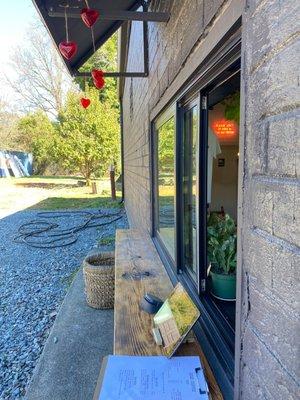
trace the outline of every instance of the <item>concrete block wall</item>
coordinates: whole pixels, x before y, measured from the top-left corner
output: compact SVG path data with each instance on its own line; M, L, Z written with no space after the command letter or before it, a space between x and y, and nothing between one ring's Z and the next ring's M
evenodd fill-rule
M171 17L168 23L149 23L149 53L150 73L148 78L126 79L123 101L124 115L124 156L125 166L124 171L126 208L131 225L149 230L151 226L150 185L149 153L150 125L150 113L166 90L170 86L182 67L188 60L195 46L208 34L211 24L226 3L224 0L185 0L181 1L167 0L153 0L151 4L151 11L170 11ZM129 48L127 71L142 71L143 64L142 22L133 22Z
M245 400L274 399L286 399L293 400L298 398L300 389L299 334L300 330L299 319L300 241L300 196L299 165L300 161L299 110L299 3L288 0L283 2L278 0L247 0L243 20L243 78L244 102L243 106L244 122L244 167L242 217L241 225L242 233L242 303L240 375L240 398Z

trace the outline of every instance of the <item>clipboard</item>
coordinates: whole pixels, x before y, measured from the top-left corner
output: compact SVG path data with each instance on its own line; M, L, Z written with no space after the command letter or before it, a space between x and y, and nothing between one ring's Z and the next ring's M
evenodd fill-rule
M137 394L132 395L132 391L130 394L123 390L119 396L115 394L111 394L110 389L111 387L115 388L118 384L119 374L120 370L112 368L107 370L110 357L112 362L114 358L118 359L123 358L125 363L129 371L131 368L130 362L133 357L135 362L141 362L141 371L144 367L143 360L148 359L151 364L155 361L159 364L160 362L164 363L167 357L161 356L108 356L103 358L103 359L96 387L93 398L93 400L108 400L106 399L114 400L123 399L140 400L141 398L152 399L149 393L141 395L139 390ZM202 400L206 400L210 399L209 389L206 381L201 361L199 357L189 356L184 357L176 357L172 359L172 368L174 363L176 368L176 362L180 363L183 359L188 366L189 360L187 359L192 359L194 366L198 365L195 369L194 379L191 379L194 389L194 395L193 399ZM170 390L170 392L166 394L166 399L173 398ZM176 390L181 390L180 384L176 386ZM156 398L163 399L158 392ZM183 386L186 378L181 381ZM164 364L164 371L168 371ZM111 367L114 365L111 362ZM107 384L110 383L110 388ZM182 388L183 391L187 389ZM109 374L106 376L106 372ZM107 382L111 380L113 382ZM190 372L192 372L191 368ZM107 385L107 387L103 386Z
M108 360L108 356L105 356L102 360L102 362L99 375L98 377L96 386L93 398L93 400L98 400L100 395L100 393L102 386L103 381L106 368Z

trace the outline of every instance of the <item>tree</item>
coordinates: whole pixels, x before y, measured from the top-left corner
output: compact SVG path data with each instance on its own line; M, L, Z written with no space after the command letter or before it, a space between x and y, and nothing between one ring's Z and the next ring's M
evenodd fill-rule
M9 109L5 101L0 99L0 150L23 150L23 146L19 139L19 133L17 127L19 116L13 111ZM18 143L17 149L16 147L16 143Z
M7 82L20 97L22 100L22 111L30 111L40 109L56 117L62 107L67 92L71 85L72 81L67 72L57 51L54 47L48 34L43 26L39 22L31 25L28 30L23 41L22 46L16 48L11 59L11 65L16 73L15 79L6 77Z
M37 174L43 174L52 161L52 152L54 140L55 126L50 120L45 112L38 110L23 117L18 121L19 140L21 140L26 151L33 153L34 159L34 169Z
M158 150L159 154L159 166L162 171L167 172L171 172L173 175L174 165L174 152L175 146L174 125L174 121L175 120L171 119L165 123L160 129L159 134L159 146Z
M111 163L117 163L119 156L119 134L118 111L107 102L99 101L99 92L93 88L89 88L87 92L88 97L91 101L90 105L86 110L81 106L80 101L81 94L73 92L69 93L65 106L59 117L59 128L56 137L54 150L57 162L61 164L63 168L75 173L79 171L87 181L93 176L102 176Z

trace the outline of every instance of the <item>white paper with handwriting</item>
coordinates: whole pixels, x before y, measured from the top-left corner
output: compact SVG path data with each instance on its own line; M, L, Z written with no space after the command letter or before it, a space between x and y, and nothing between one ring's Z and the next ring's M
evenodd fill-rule
M174 357L170 359L163 356L109 356L99 397L99 400L195 400L208 400L208 391L201 364L199 357L193 356Z

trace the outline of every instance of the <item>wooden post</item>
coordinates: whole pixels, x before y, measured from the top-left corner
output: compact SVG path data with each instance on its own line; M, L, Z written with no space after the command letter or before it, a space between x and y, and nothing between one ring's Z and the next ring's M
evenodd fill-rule
M116 194L115 177L115 168L113 164L111 164L110 167L110 174L111 190L111 196L112 200L116 200Z
M92 194L97 194L98 192L97 188L97 184L94 180L92 183Z

